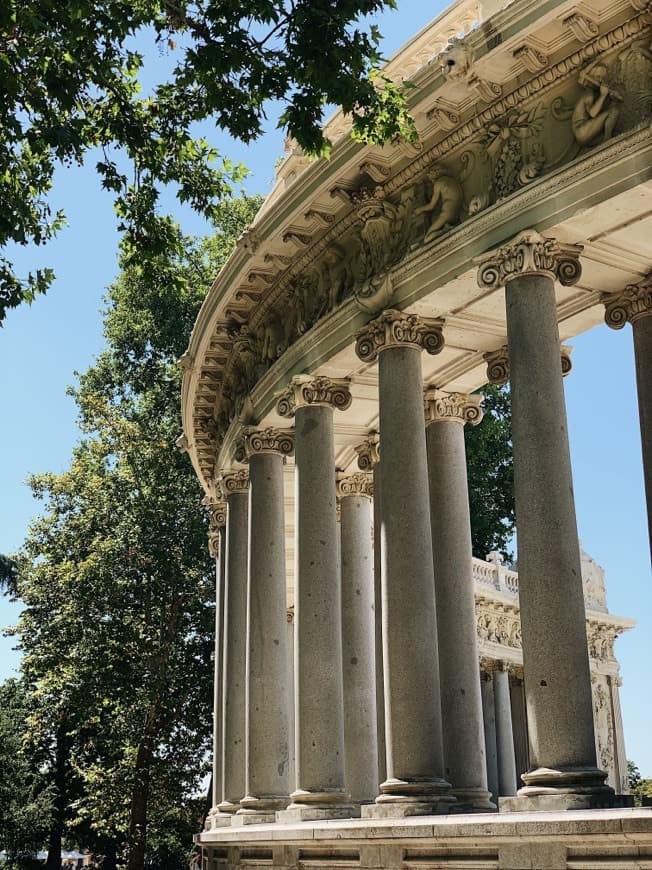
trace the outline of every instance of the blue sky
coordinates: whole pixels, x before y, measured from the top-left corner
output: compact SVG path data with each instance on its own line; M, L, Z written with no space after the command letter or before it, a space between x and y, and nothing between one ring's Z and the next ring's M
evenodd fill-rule
M103 291L116 274L117 235L110 197L101 191L92 167L59 172L52 198L54 206L65 208L69 225L49 247L37 251L22 249L16 259L25 272L39 264L54 266L58 279L48 295L10 313L0 334L0 399L3 409L0 431L0 552L12 552L21 545L30 517L39 511L24 482L28 474L42 470L64 471L77 436L74 401L65 395L66 386L74 381L74 370L83 371L102 346L100 313ZM652 625L650 570L634 372L631 327L617 333L602 326L573 340L573 373L565 380L579 532L584 547L607 572L608 604L612 612L637 618L638 626L617 641L616 650L622 666L623 685L621 691L627 755L638 764L644 776L652 777L652 742L649 738L649 644ZM282 135L271 118L266 135L252 146L244 147L221 135L214 142L225 154L246 164L253 172L245 187L250 192L267 193L271 186L274 162L283 152ZM385 38L384 51L390 54L439 12L444 4L425 4L420 0L399 0L399 10L377 17ZM18 661L11 639L0 638L0 680L11 673ZM12 623L17 618L18 608L0 597L0 627ZM202 232L203 224L186 210L176 212L187 232Z

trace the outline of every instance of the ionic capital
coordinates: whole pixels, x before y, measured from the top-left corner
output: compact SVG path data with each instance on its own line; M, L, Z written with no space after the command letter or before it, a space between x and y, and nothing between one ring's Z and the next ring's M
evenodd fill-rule
M510 375L508 347L505 345L497 350L485 353L483 357L487 365L486 374L487 382L496 385L504 385L509 379ZM571 355L573 348L568 345L560 345L561 368L562 376L568 375L572 369L572 364Z
M416 314L411 314L396 310L386 310L357 333L355 349L359 358L365 362L373 362L381 351L391 347L412 346L425 351L432 355L438 354L444 348L443 323L441 319L424 318Z
M479 424L483 416L481 405L483 399L482 395L472 395L454 392L451 393L429 387L425 392L425 416L426 426L439 422L455 422L463 425L467 423L474 425Z
M559 242L555 239L544 237L534 230L527 230L520 233L508 243L474 260L478 267L478 286L493 289L506 285L511 279L527 275L547 275L567 286L576 283L581 274L580 255L583 249L582 245L567 244Z
M289 385L280 395L277 401L277 412L280 416L290 418L294 416L298 408L309 406L326 406L345 411L351 404L352 400L348 379L333 379L323 376L298 375L293 377Z
M357 457L358 468L362 471L367 471L371 470L377 465L380 460L380 435L376 432L370 432L362 443L354 447Z
M605 305L605 323L613 329L622 329L627 322L633 323L644 317L652 315L652 274L637 283L628 285L621 291L604 295L602 300Z
M336 484L337 496L341 499L350 496L361 496L371 498L373 497L373 481L372 476L364 472L356 472L350 475L338 474Z
M212 498L206 497L202 503L206 510L208 515L209 523L208 540L209 552L212 558L217 558L220 554L220 533L226 524L226 503L213 500Z
M281 428L271 427L260 429L253 427L245 427L236 449L236 460L242 462L247 462L253 455L268 454L278 454L282 456L290 456L294 450L294 430Z
M247 470L239 470L234 472L225 472L221 474L220 479L221 487L227 498L229 495L246 492L249 486L249 476Z

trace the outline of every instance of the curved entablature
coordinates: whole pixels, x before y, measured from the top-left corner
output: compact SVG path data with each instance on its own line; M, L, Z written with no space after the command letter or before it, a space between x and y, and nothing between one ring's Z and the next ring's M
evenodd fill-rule
M354 357L354 335L372 315L388 307L444 319L445 352L424 365L424 374L436 387L475 389L487 381L485 357L506 345L501 289L479 288L472 260L524 228L535 227L567 243L583 243L583 278L577 286L557 294L561 336L566 339L602 320L599 299L648 273L650 268L650 197L645 185L650 176L650 24L652 17L644 0L538 3L517 0L483 23L475 3L458 2L389 61L388 75L410 77L415 86L409 99L421 139L416 145L400 142L370 148L336 134L331 159L310 163L297 153L286 158L278 184L218 276L200 312L183 365L183 447L188 450L205 490L212 493L217 464L230 463L239 421L276 424L273 394L295 374L329 365L328 375L352 377L354 398L373 392L375 372ZM428 51L437 52L449 37L466 32L428 62ZM630 235L628 254L617 242L625 227ZM326 127L337 132L338 115ZM364 423L374 422L370 404ZM353 462L353 447L342 455Z

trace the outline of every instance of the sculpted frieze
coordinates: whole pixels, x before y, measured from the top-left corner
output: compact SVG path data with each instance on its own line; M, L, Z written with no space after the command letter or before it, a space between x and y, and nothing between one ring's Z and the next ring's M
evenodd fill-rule
M394 272L409 252L425 244L439 244L461 224L619 134L643 124L652 109L652 57L644 12L604 34L595 34L592 22L583 14L573 13L564 20L584 38L581 47L556 63L543 67L538 46L525 44L516 53L526 68L537 70L511 90L482 78L463 42L453 42L438 59L447 76L487 104L468 119L456 118L452 130L450 114L459 113L448 102L436 101L431 109L448 113L439 125L443 135L432 145L403 146L400 153L409 156L411 163L393 175L386 157L365 159L359 166L362 173L356 184L348 179L332 187L332 195L340 204L334 214L312 206L305 215L319 237L293 227L286 230L283 238L293 251L259 254L249 273L261 287L257 300L251 297L251 312L240 315L247 327L234 323L226 330L231 351L218 389L214 416L217 433L222 435L232 420L241 415L246 395L267 370L299 339L331 312L351 298L372 315L394 306ZM254 256L262 244L253 230L245 233L239 245Z

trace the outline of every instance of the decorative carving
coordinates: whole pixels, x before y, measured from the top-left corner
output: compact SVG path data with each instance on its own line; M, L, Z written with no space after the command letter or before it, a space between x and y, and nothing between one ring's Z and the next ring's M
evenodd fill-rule
M209 524L208 538L209 552L212 558L218 558L220 554L220 531L226 526L226 513L227 507L225 502L218 502L207 496L202 502L208 514Z
M562 376L565 377L572 371L572 363L571 354L573 349L572 346L566 346L562 345L560 348L561 356L561 366Z
M521 635L520 618L517 608L500 605L483 598L478 598L476 602L476 617L478 638L481 642L498 644L515 649L521 649Z
M242 443L243 459L248 460L252 455L273 453L288 456L294 452L294 430L272 427L261 429L253 427L248 427L243 431Z
M391 169L388 165L377 162L378 161L367 160L360 164L359 171L366 174L375 182L379 184L387 180L391 173Z
M572 14L563 19L563 23L569 27L576 39L582 42L586 42L598 35L599 30L595 21L588 17L585 13L573 12Z
M352 400L348 379L332 379L322 376L299 375L292 378L290 384L277 400L277 413L283 417L293 417L298 408L310 405L329 406L339 410L346 410L351 404Z
M505 345L495 351L485 353L483 357L487 364L486 374L488 383L499 385L506 384L510 377L508 345ZM561 367L562 377L568 375L572 369L572 365L571 354L573 349L572 346L565 346L560 346Z
M510 112L489 126L482 140L492 164L493 171L492 188L497 198L503 198L535 178L544 163L540 143L532 141L542 132L545 112L541 101L527 110L520 109Z
M284 243L292 243L299 248L308 246L311 242L312 238L309 234L290 230L285 232L282 238Z
M242 248L248 255L254 255L257 251L261 243L261 239L258 233L250 226L245 229L239 237L237 241L238 246Z
M247 470L239 470L232 472L223 472L220 476L220 483L224 492L227 497L232 494L246 492L249 486L249 478Z
M338 475L336 486L338 498L343 498L349 496L358 496L373 497L373 478L367 473L361 471L348 475Z
M175 441L175 446L182 452L187 452L189 447L189 442L185 434L183 432Z
M498 83L488 80L480 78L477 74L473 73L468 77L468 84L475 89L481 99L489 103L499 98L502 94L502 87Z
M534 230L524 230L507 244L474 260L479 265L478 282L479 287L495 288L503 286L511 279L528 274L548 274L565 286L569 286L577 282L581 274L580 255L583 245L564 244L552 238L545 238Z
M614 102L622 102L622 95L608 84L609 76L607 66L599 62L583 70L579 77L579 84L586 90L576 103L572 116L572 126L575 138L580 146L590 146L600 141L605 142L613 135L620 109Z
M450 421L465 424L478 425L482 419L483 413L481 406L483 396L451 392L447 392L432 388L428 388L425 392L425 415L426 425L442 421Z
M530 73L535 74L548 67L548 57L543 51L530 43L526 43L513 52L514 59L520 61L523 65Z
M456 81L462 80L466 78L471 68L472 60L470 52L464 41L453 39L447 46L438 58L441 69L446 78Z
M634 323L641 318L652 315L652 274L637 283L628 285L621 291L611 294L605 294L602 299L605 306L605 321L612 329L622 329L627 322Z
M601 768L605 770L612 770L614 766L614 733L610 698L608 688L604 685L602 677L593 676L592 682L594 717L598 755L598 761Z
M177 360L177 364L181 371L185 373L187 371L191 370L194 364L194 359L192 355L187 351L182 354L182 356Z
M380 460L380 437L378 432L372 431L367 436L365 440L354 448L357 455L357 460L358 466L361 471L368 471L372 470Z
M443 321L438 319L423 318L418 315L389 309L385 311L356 334L356 355L365 362L373 362L381 351L389 347L410 345L426 351L432 355L438 354L444 347L443 328Z
M424 243L446 230L459 221L463 203L464 195L461 185L441 164L435 164L429 171L428 175L432 183L432 191L429 202L413 211L416 216L422 213L432 213L430 226L424 238Z
M486 374L488 383L500 385L506 384L509 379L509 364L508 347L505 345L497 350L485 353L483 357L487 364Z
M589 656L599 662L610 662L615 660L614 649L614 643L618 633L613 626L601 623L591 622L587 624L587 633Z
M435 103L426 113L426 117L430 120L434 120L437 125L443 130L450 131L454 129L460 122L460 116L447 104L445 104L443 100L439 99Z

